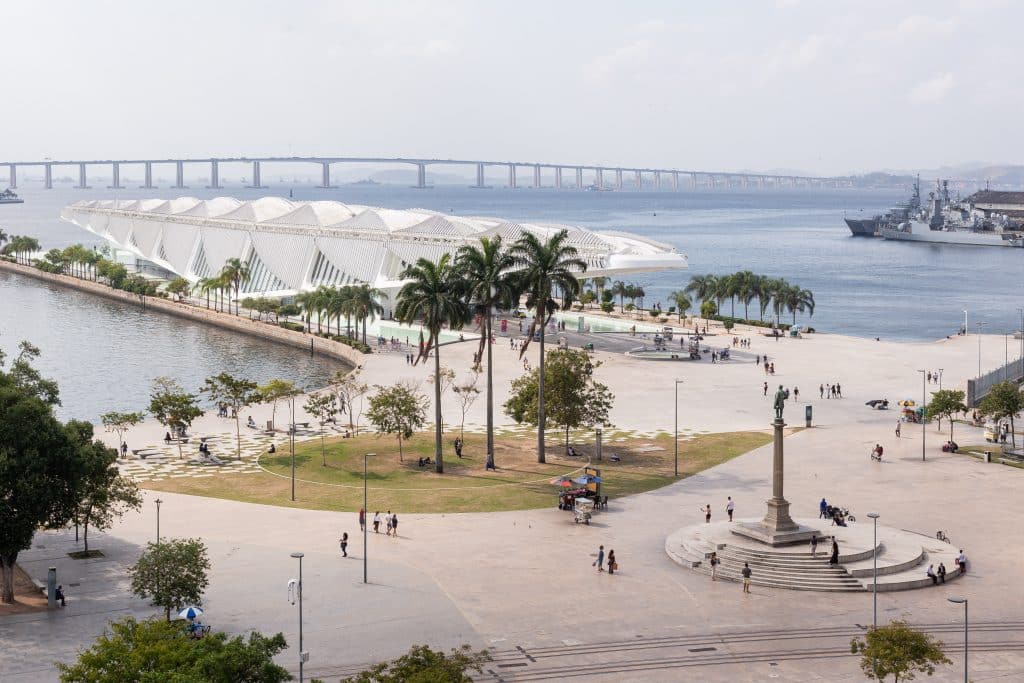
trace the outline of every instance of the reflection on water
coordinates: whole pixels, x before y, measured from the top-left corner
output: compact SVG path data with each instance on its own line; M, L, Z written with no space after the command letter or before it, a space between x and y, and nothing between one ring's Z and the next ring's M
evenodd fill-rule
M23 338L41 348L42 355L37 364L44 375L60 382L62 405L57 411L63 419L76 418L97 421L100 414L113 410L142 410L148 405L150 381L163 374L175 378L189 391L198 391L205 378L223 371L261 383L273 378L286 378L305 388L318 388L341 364L338 360L311 356L298 349L229 332L176 317L37 281L31 278L0 272L0 347L12 355Z

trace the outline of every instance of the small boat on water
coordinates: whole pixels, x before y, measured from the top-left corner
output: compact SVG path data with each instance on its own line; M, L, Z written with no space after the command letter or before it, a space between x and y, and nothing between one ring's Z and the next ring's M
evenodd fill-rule
M0 193L0 204L8 204L25 203L20 197L9 188Z

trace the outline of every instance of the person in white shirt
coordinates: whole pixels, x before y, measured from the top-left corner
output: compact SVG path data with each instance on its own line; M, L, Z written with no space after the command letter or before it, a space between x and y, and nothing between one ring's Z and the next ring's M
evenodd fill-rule
M734 501L729 497L726 505L726 509L728 516L729 522L733 521L734 507Z

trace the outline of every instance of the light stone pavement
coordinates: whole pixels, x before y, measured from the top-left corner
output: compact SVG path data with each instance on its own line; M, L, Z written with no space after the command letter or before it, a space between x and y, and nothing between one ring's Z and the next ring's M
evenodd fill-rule
M306 674L334 678L358 665L401 654L414 641L447 647L466 642L498 652L486 680L557 680L574 673L606 681L762 681L863 680L856 659L848 655L849 636L871 620L871 595L796 592L755 587L748 597L735 585L680 568L665 555L665 538L676 529L702 520L701 505L711 502L716 521L724 516L726 495L737 500L737 519L760 517L771 488L771 445L665 488L612 502L589 526L573 524L570 514L555 509L477 514L401 515L400 538L369 535L370 585L362 585L362 551L355 514L292 510L162 493L161 533L166 536L201 536L209 546L214 569L206 603L208 623L230 632L282 630L292 645L297 645L297 610L286 602L286 581L298 572L290 551L305 551L305 647L311 652ZM770 353L778 371L771 384L799 385L805 400L814 394L815 426L786 438L786 494L797 516L815 516L820 497L849 506L860 519L877 510L886 525L930 535L941 527L969 556L972 570L958 581L937 588L878 595L879 619L903 618L941 628L956 664L930 680L958 680L961 609L944 599L957 593L969 597L972 623L972 681L1019 680L1024 672L1022 602L1016 574L1022 558L1024 515L1018 496L1024 471L939 452L942 434L927 426L927 461L922 463L920 427L906 425L899 441L893 434L897 412L869 410L866 399L920 397L919 368L944 369L944 386L955 386L976 369L976 337L924 344L873 342L821 335L803 340L755 340L753 353ZM107 618L148 609L127 594L124 570L155 532L154 495L148 495L144 513L127 516L113 531L92 540L109 557L78 564L67 558L69 532L42 532L21 563L36 578L54 564L69 590L68 609L0 619L0 667L5 681L53 680L52 659L67 659L96 636ZM675 366L609 356L600 372L617 395L615 423L641 430L671 429L673 371L687 381L680 389L680 423L695 432L769 427L772 409L759 388L765 375L751 364L679 364ZM428 372L382 356L367 364L371 382L383 383ZM613 577L590 566L599 543L615 550L622 570ZM817 383L839 380L847 399L818 400ZM980 431L956 425L959 443L980 442ZM885 463L870 463L867 452L878 441L886 446ZM504 386L517 369L507 358L496 372ZM336 538L348 531L351 559L340 558ZM789 425L802 425L802 405L788 405ZM987 367L995 362L992 337L983 341ZM283 664L297 669L294 646L280 658ZM450 355L454 365L473 350L457 347ZM738 638L751 632L772 632L770 637ZM989 651L983 643L1009 643ZM985 631L981 622L1002 623Z

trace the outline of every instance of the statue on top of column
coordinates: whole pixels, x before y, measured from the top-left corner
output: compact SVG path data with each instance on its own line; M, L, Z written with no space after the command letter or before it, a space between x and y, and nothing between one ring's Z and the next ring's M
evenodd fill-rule
M774 407L776 415L776 420L782 420L783 418L784 403L787 397L787 393L783 388L780 384L774 398Z

